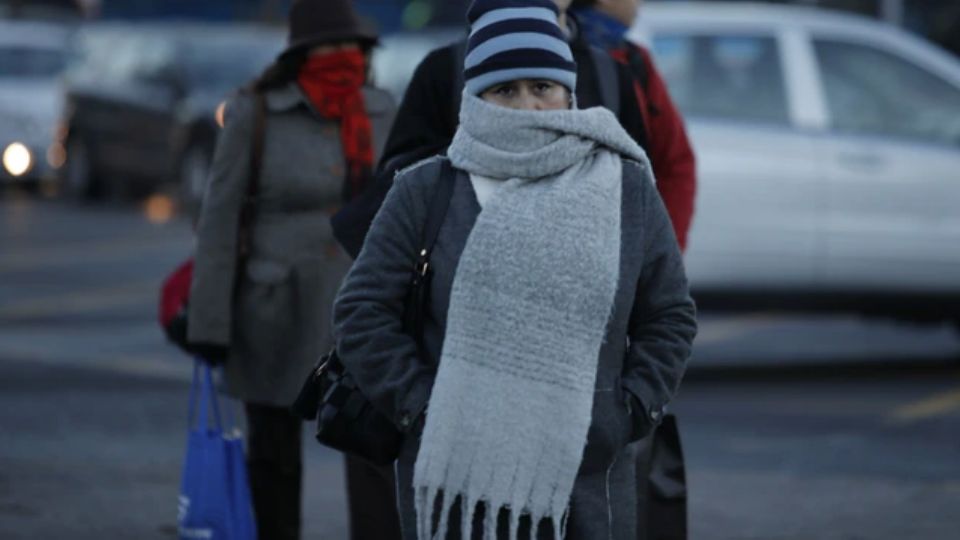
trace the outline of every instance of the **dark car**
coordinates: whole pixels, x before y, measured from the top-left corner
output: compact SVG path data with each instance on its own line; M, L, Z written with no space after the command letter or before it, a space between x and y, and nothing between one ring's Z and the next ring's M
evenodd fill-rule
M78 54L66 76L64 124L60 132L66 151L66 164L61 175L67 192L78 198L141 195L171 184L178 185L187 203L195 202L202 194L224 102L234 90L263 70L283 47L283 33L277 30L255 27L173 24L156 26L104 25L87 29L79 35Z

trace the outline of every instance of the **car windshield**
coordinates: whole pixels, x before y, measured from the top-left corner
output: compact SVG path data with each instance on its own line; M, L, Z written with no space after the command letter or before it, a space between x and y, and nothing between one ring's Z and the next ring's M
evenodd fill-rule
M187 48L186 76L194 85L202 87L215 87L225 85L235 85L246 81L262 71L276 56L280 50L281 43L276 40L262 39L213 41L202 43L191 43Z
M66 52L58 49L34 47L26 45L7 45L0 47L0 77L34 78L39 77L53 77L61 73L66 64Z

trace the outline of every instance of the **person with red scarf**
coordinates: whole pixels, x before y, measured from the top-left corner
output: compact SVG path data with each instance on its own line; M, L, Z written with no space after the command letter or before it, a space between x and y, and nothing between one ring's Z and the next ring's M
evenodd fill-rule
M225 392L244 402L248 429L247 462L259 538L299 539L301 526L302 424L288 409L318 357L332 346L330 317L332 301L350 264L332 235L329 217L338 207L360 196L369 181L396 109L389 93L367 86L368 54L379 38L356 17L349 0L297 0L290 10L288 46L263 74L229 100L200 214L187 317L187 340L194 350L204 350L206 360L224 365Z

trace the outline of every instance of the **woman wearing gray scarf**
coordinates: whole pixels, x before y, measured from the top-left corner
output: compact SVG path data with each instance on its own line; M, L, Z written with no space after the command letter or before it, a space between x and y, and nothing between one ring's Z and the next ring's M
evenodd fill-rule
M650 162L609 111L599 108L576 111L570 89L575 88L575 64L556 21L556 6L549 0L476 0L468 15L471 25L459 129L445 157L432 158L400 172L337 299L334 314L339 356L366 396L408 434L397 468L400 513L406 538L504 538L637 539L634 441L650 431L677 390L696 330L695 313L672 227L652 181ZM430 258L432 276L421 354L413 337L402 333L403 309L432 195L441 182L454 182L449 208Z

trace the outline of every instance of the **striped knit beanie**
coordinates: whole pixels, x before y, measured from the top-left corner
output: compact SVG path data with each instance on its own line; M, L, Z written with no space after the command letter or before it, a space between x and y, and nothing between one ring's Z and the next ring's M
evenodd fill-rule
M573 92L576 86L576 65L565 35L557 23L558 9L553 0L474 0L467 14L471 29L464 64L464 78L467 91L476 96L495 85L518 79L544 79L558 82Z

